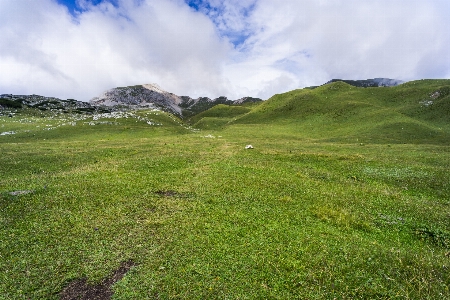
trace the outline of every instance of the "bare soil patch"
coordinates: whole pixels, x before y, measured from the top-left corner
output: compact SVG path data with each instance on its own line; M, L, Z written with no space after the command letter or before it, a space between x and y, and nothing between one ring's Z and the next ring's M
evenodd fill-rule
M157 191L154 193L160 196L169 197L186 197L186 195L173 190L158 190L160 191Z
M97 285L91 285L88 283L86 278L78 279L71 282L68 286L64 288L60 295L60 300L106 300L111 299L113 293L112 289L112 285L122 279L125 275L136 263L129 261L127 262L123 262L118 269L114 271L112 275L106 278L100 283Z

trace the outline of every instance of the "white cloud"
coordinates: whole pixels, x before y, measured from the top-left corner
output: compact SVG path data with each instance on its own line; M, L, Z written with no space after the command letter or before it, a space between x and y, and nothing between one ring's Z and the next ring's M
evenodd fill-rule
M407 80L423 78L450 78L450 34L447 30L450 26L450 3L446 0L301 0L220 0L202 1L197 12L181 0L118 0L114 6L105 0L100 5L93 5L87 0L79 0L84 10L74 17L64 6L57 4L56 0L1 0L0 7L0 93L35 94L87 100L112 87L156 82L168 91L181 95L218 97L223 94L235 99L247 95L267 98L274 94L305 86L321 84L332 78L359 79L386 77Z
M279 82L280 76L291 77L291 81L286 80L284 86L280 84L278 89L286 91L298 87L321 84L332 78L361 79L380 77L388 77L408 80L426 77L447 77L450 64L450 35L446 29L450 24L447 16L450 11L449 3L441 1L400 0L396 1L382 0L374 1L362 0L318 1L314 0L294 1L281 1L259 0L251 16L252 35L242 47L244 58L242 63L237 63L230 71L233 75L248 71L249 61L253 62L253 68L272 75L272 80ZM260 83L247 81L247 88L253 91L264 90L264 83L261 79ZM269 92L261 96L270 97Z
M105 2L97 6L85 6L88 10L79 15L75 20L64 7L51 0L34 1L30 0L9 0L0 4L0 56L0 93L35 93L87 100L111 87L156 82L168 90L179 94L190 93L195 95L214 94L224 94L226 82L221 75L222 63L230 49L229 44L220 39L214 26L206 16L193 12L183 3L172 1L147 1L139 4L134 1L121 1L117 7Z

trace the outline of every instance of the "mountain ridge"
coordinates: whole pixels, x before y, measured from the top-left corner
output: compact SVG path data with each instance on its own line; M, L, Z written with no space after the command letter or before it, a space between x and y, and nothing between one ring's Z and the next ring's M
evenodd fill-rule
M89 102L84 102L73 99L64 100L54 97L48 97L37 95L20 95L4 94L0 95L0 108L5 107L19 108L23 107L36 108L43 110L59 110L65 112L72 111L81 113L86 112L91 113L99 111L110 111L128 109L141 109L150 108L163 110L184 119L188 119L219 104L230 105L243 105L249 103L254 103L263 102L261 98L245 97L235 100L231 100L224 96L213 99L206 97L193 98L189 96L179 96L173 93L165 91L157 84L152 84L146 84L122 87L115 87L104 92L100 95L92 98ZM357 80L351 80L333 79L320 86L309 87L304 89L313 89L337 82L343 82L350 85L358 87L392 87L403 83L402 81L388 78L373 78L375 79Z
M68 99L64 100L54 97L48 97L34 94L30 95L22 95L4 94L0 94L0 109L13 108L13 109L28 108L33 108L38 109L42 111L50 110L54 110L62 112L88 113L99 112L105 112L112 110L105 107L94 106L87 102L80 101L73 99Z
M357 80L333 79L327 82L326 84L332 83L334 82L341 81L356 87L391 87L399 85L405 82L402 82L404 81L394 79L386 78L373 78L375 79Z
M399 85L405 83L405 82L400 80L387 78L375 78L371 79L359 80L335 79L332 79L325 83L325 84L319 86L315 86L305 87L308 89L314 89L319 87L325 85L335 82L337 82L341 81L353 86L358 87L366 88L369 87L391 87Z

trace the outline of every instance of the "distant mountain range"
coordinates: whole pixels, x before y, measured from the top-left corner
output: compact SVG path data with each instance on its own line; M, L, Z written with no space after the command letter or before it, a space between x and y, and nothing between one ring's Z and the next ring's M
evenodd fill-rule
M0 110L3 109L10 108L14 109L25 108L38 109L42 111L52 110L53 111L57 111L65 113L73 112L75 113L100 112L104 112L111 111L111 109L104 107L94 106L87 102L78 101L74 99L70 99L64 100L58 98L52 97L48 97L37 95L22 95L4 94L0 94Z
M351 80L333 79L327 82L326 84L339 81L342 81L353 86L366 88L367 87L387 87L396 86L403 83L403 81L399 80L384 78L373 78L375 79L357 80Z
M62 100L57 98L34 95L20 95L4 94L0 95L0 108L36 108L42 110L57 110L63 112L75 112L79 113L100 111L101 112L125 109L154 108L163 110L183 118L188 118L207 110L219 104L232 105L241 105L245 103L251 103L264 101L262 99L250 97L245 97L235 100L231 100L224 96L213 99L206 97L201 97L194 99L188 96L179 96L161 89L158 85L154 84L139 85L113 88L104 92L100 96L92 98L89 102L83 102L72 99ZM325 84L342 81L351 85L359 87L386 87L399 85L404 82L398 80L383 78L374 78L376 79L358 80L349 80L333 79ZM308 87L312 89L317 87Z
M404 81L394 79L384 78L373 78L375 79L357 80L333 79L325 83L325 84L329 84L334 82L341 81L353 86L358 87L368 88L369 87L390 87L399 85L405 82L402 82ZM307 88L312 89L319 87L320 86L312 86Z

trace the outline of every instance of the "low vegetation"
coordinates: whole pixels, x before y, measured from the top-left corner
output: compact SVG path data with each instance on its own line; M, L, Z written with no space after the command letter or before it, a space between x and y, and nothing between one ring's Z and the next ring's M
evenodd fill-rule
M338 81L315 89L298 90L275 96L263 103L244 107L217 106L192 118L193 127L162 111L148 110L98 114L74 114L26 109L6 108L0 119L0 299L63 299L64 291L82 281L88 291L106 281L114 284L104 289L116 299L450 299L450 176L448 172L450 147L450 115L449 80L413 81L391 88L357 88ZM125 263L128 267L117 282L110 280ZM245 150L246 144L252 144L255 149Z

